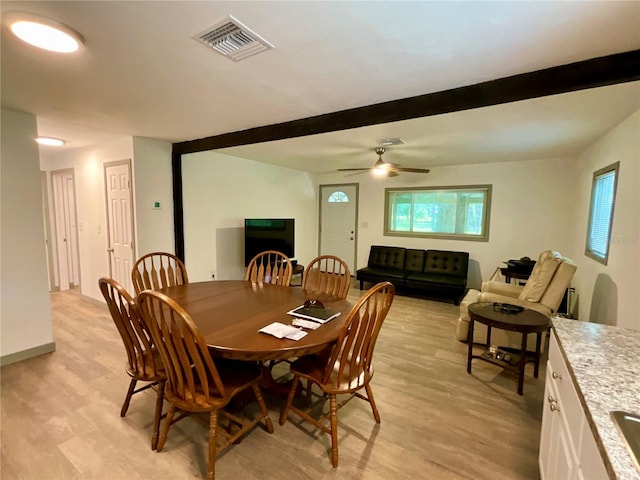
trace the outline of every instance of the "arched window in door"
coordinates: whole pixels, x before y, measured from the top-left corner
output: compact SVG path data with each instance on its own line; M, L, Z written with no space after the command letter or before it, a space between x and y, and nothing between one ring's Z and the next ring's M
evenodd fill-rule
M344 192L340 191L336 191L331 194L328 199L329 204L330 203L346 203L350 202L348 197Z

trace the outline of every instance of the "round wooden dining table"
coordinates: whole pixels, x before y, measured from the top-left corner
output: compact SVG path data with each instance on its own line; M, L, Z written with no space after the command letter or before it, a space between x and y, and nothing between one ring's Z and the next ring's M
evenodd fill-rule
M183 284L158 290L176 301L191 317L204 337L213 356L239 360L259 361L270 360L281 360L317 352L336 341L346 318L353 304L346 300L339 300L327 295L307 292L299 287L287 287L270 284L261 285L246 281L208 281ZM304 330L309 333L300 340L279 339L257 331L274 322L290 325L293 319L287 312L304 304L305 300L320 300L326 308L340 311L341 315L313 330Z

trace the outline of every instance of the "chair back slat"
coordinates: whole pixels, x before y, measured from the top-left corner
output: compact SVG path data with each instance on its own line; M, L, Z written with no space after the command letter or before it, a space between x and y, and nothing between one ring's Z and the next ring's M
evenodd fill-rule
M146 289L157 290L168 287L188 283L188 277L185 265L178 257L169 253L161 252L154 252L145 255L138 259L134 265L132 271L132 279L135 290L137 294Z
M326 368L324 375L323 383L328 384L333 382L336 387L341 384L348 383L350 388L358 388L364 384L367 377L371 375L371 368L374 348L382 325L392 304L395 293L395 287L390 282L381 282L370 289L359 299L348 315Z
M153 345L153 341L149 331L140 314L137 306L126 290L114 279L104 277L99 279L99 288L107 303L110 313L123 342L127 355L129 372L139 378L151 378L159 376L162 370L162 366L151 353Z
M204 338L187 312L173 300L160 292L147 290L138 295L137 301L143 317L149 326L150 332L163 360L167 374L166 397L193 405L198 398L223 397L225 393L221 379L209 352Z
M259 284L275 284L289 287L293 270L290 260L286 255L280 252L272 250L268 250L256 255L250 262L246 270L244 280Z
M330 255L323 255L317 257L308 264L303 274L302 288L308 292L313 293L321 293L330 295L340 299L346 298L349 290L351 279L350 271L346 262L338 257Z

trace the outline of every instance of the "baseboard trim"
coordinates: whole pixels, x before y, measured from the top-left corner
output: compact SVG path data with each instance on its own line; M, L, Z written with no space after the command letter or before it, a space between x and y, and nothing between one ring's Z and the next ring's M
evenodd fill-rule
M3 366L18 362L41 355L48 353L54 352L56 348L55 342L48 343L38 346L18 352L17 352L0 357L0 366Z

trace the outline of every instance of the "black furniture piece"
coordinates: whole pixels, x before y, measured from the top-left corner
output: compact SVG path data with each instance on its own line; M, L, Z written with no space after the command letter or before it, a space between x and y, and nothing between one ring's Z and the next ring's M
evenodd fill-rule
M468 265L469 256L468 252L460 252L436 250L424 250L374 245L370 250L367 266L356 271L356 277L360 282L360 290L363 290L365 281L375 283L383 281L389 281L398 289L412 290L424 292L430 296L452 298L457 306L466 292Z
M491 328L495 328L522 333L522 339L520 352L516 363L512 363L504 359L500 359L490 351L486 351L480 355L473 355L473 341L468 341L467 373L471 373L472 358L477 358L518 373L518 385L517 390L519 395L523 395L524 374L525 364L528 360L526 348L528 334L536 333L536 348L534 356L534 377L538 379L542 333L548 331L550 324L550 318L543 314L526 308L517 311L513 311L506 307L514 307L505 304L487 303L472 303L469 307L469 338L473 340L474 325L476 321L487 325L487 332L486 347L490 349L491 341Z
M511 259L505 262L506 267L501 268L501 274L505 277L505 283L510 283L511 279L524 280L528 279L537 261L532 260L528 257L524 257L520 259Z

